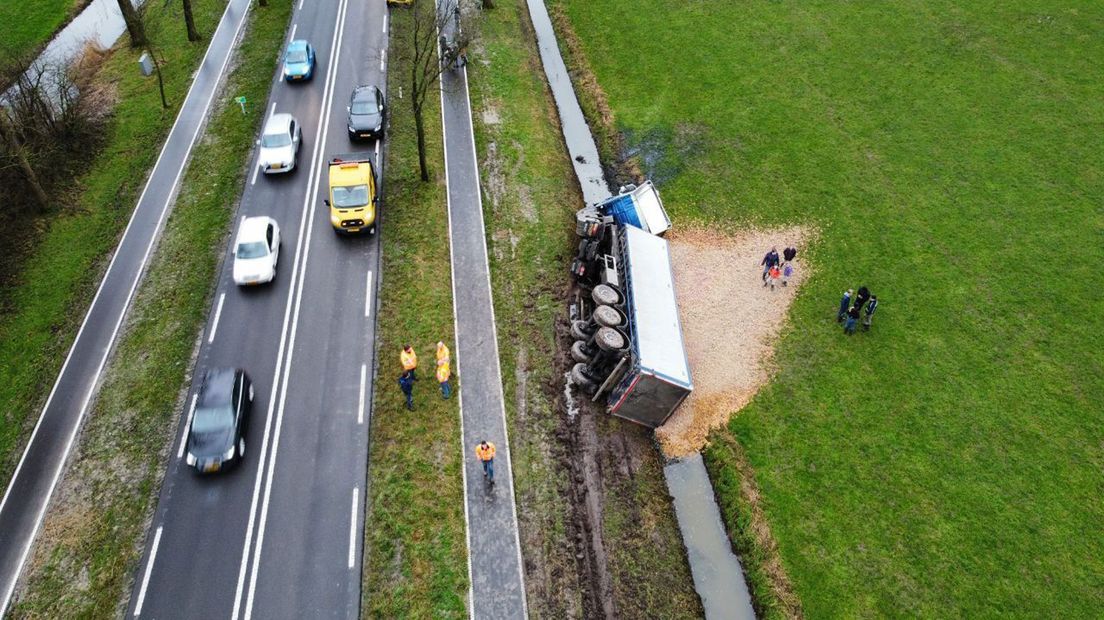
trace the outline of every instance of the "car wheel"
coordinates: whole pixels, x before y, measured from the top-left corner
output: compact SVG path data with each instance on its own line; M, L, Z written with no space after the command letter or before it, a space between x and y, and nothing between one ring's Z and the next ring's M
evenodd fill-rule
M245 451L245 442L244 437L239 439L238 450L238 455L239 459L244 457Z

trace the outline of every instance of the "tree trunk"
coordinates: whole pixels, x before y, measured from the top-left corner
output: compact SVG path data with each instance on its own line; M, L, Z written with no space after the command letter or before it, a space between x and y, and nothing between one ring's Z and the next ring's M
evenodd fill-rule
M154 64L157 77L161 100L164 109L168 109L169 105L167 101L160 64L151 46L147 46L146 50Z
M425 133L422 106L415 101L414 106L414 113L416 129L419 161L421 180L428 183L429 177L426 156Z
M0 110L0 131L3 135L3 139L8 143L9 147L18 160L22 172L28 184L31 188L39 207L39 211L43 213L49 209L50 202L35 172L31 166L24 149L17 139L8 114L6 110Z
M192 13L191 0L183 0L183 12L187 31L188 41L195 42L200 40L199 32L196 29Z
M128 30L131 40L131 47L145 47L147 43L147 39L145 33L141 17L136 9L130 0L116 0L120 9Z

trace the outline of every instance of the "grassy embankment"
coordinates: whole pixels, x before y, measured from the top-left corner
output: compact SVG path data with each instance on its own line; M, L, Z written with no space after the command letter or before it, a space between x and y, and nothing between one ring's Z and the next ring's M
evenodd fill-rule
M737 464L744 453L785 566L807 616L1095 616L1104 605L1104 539L1091 534L1104 519L1099 473L1104 459L1104 366L1099 352L1104 310L1100 204L1104 203L1102 76L1101 6L1068 8L1041 1L1011 4L908 3L844 4L830 2L741 4L560 0L612 107L618 130L647 173L658 179L675 222L706 222L725 228L803 223L820 228L820 241L802 253L818 270L790 311L790 324L776 350L777 378L721 433L706 454L730 530L740 545L748 543L749 503L740 497ZM832 317L842 289L866 283L883 300L872 333L845 338ZM751 566L760 601L771 604L761 566ZM754 549L744 559L762 561Z
M290 0L272 0L266 8L255 8L223 96L215 101L205 139L195 149L175 206L132 309L122 338L105 374L103 387L84 428L28 566L27 583L11 611L12 617L118 617L141 554L143 536L164 472L164 462L173 440L193 349L207 313L225 236L245 177L245 166L265 106L249 106L244 117L231 97L244 94L250 101L265 101L291 10ZM132 184L140 182L139 175L122 173L123 156L145 162L156 153L157 138L167 127L154 105L158 99L156 83L130 80L135 55L120 49L105 70L105 79L123 78L116 139L104 161L97 162L89 179L89 201L106 191L111 172L129 181L115 196L116 204L133 205ZM188 46L181 31L179 40L164 44L176 102L183 98L188 70L203 52L204 45ZM219 0L193 0L200 31L211 33L225 4ZM83 216L88 226L106 221L96 232L110 242L110 224L119 221L104 212L112 202ZM137 141L122 140L132 130Z
M466 616L467 568L458 401L455 391L452 400L443 400L434 377L436 341L444 340L455 352L450 264L439 105L435 87L429 94L425 112L431 181L420 181L413 116L408 99L399 99L397 92L409 93L409 67L402 54L392 49L388 68L390 104L386 162L383 168L382 248L383 258L378 324L379 367L372 416L368 515L366 519L362 612L369 618L461 618ZM420 357L414 412L408 412L396 381L401 369L398 357L404 343L411 343ZM410 25L408 10L394 10L389 27L396 36Z
M127 47L125 36L100 71L98 80L114 85L118 98L104 150L87 164L87 172L78 179L42 225L22 232L37 238L22 267L4 270L16 272L15 283L0 292L0 382L0 484L6 487L45 400L114 249L190 83L192 72L205 51L205 43L188 44L176 4L170 9L152 11L151 19L168 23L150 29L162 31L157 49L164 57L165 88L173 109L162 111L155 77L143 78L135 68L139 54ZM225 6L225 0L193 1L196 20L202 34L210 35Z
M470 72L477 144L481 165L504 386L518 494L518 507L530 608L534 617L581 617L583 608L582 589L593 576L579 573L568 529L570 474L564 463L577 457L558 435L566 415L557 400L562 396L563 378L554 370L557 351L555 324L565 320L569 279L567 271L576 242L573 232L573 211L582 206L577 184L562 138L551 94L547 87L524 1L516 0L485 11ZM648 432L602 415L596 422L601 463L603 516L602 529L612 583L611 593L614 612L621 617L692 617L700 611L661 470L658 452L652 449ZM613 453L629 452L624 461L613 462ZM633 447L608 451L609 444Z
M31 3L24 0L0 0L0 23L6 24L4 40L0 47L6 54L20 54L30 52L46 44L51 36L91 0L35 0Z

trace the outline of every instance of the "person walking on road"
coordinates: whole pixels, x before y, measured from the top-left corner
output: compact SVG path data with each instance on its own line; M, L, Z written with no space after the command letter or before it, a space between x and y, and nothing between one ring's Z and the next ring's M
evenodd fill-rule
M854 333L860 314L859 306L856 305L851 307L847 312L847 318L844 327L844 334L851 335Z
M866 308L865 314L862 321L863 331L869 331L871 324L873 315L875 312L877 307L878 301L876 296L871 296Z
M768 282L772 291L775 289L776 285L779 281L781 276L781 272L778 265L771 267L768 273Z
M399 385L405 397L407 409L413 411L413 395L412 397L414 379L413 372L408 370L403 372L400 376L398 380Z
M787 265L793 261L797 253L797 249L793 247L786 247L783 252L783 265Z
M782 271L781 283L783 287L788 286L788 282L793 275L795 270L792 262L785 262Z
M405 344L400 354L400 359L404 372L409 372L413 380L416 379L417 356L411 345Z
M852 294L852 290L848 288L844 293L840 302L837 317L837 322L843 322L847 314Z
M436 377L441 389L443 399L450 399L451 391L449 380L451 375L450 366L450 352L448 348L444 343L439 341L436 350Z
M482 462L484 476L492 485L494 482L494 478L493 461L496 449L493 443L483 440L477 445L475 450L477 458Z
M772 247L770 251L766 254L761 262L761 266L763 266L762 278L765 286L768 284L767 279L771 268L778 266L780 262L780 258L778 253L776 247Z

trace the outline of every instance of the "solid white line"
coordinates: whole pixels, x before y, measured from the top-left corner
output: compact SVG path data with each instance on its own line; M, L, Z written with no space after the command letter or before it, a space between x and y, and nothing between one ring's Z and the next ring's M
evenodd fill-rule
M198 394L193 394L193 395L186 420L182 430L181 441L178 449L177 458L179 459L183 457L187 441L188 434L196 405Z
M349 543L348 560L347 565L350 569L354 567L355 561L357 522L357 513L359 494L359 487L354 487L352 495L352 501L350 527Z
M293 26L290 33L289 40L294 40L297 27L297 24L293 24ZM302 8L302 4L300 2L300 9Z
M0 503L1 514L27 456L33 445L42 421L83 332L89 317L102 291L121 248L130 231L150 183L179 124L182 115L179 111L153 167L121 238L102 278L45 404ZM84 418L87 408L134 295L135 291L147 264L153 247L172 201L170 191L170 199L165 202L134 280L112 332L109 346L104 351L94 375L95 379L86 394L79 411L78 421ZM70 431L62 457L54 473L44 502L36 517L34 532L25 543L17 567L17 572L0 600L0 617L4 614L10 601L16 582L40 528L51 498L80 426L76 424ZM251 3L246 2L232 41L218 73L220 82L250 8ZM187 162L199 132L205 123L198 123L184 154L184 162ZM232 1L228 2L212 40L218 37L218 29L222 28L233 5ZM212 89L203 108L202 118L206 116L218 87ZM192 94L195 83L193 79L186 95L185 101L180 110L182 112ZM186 166L181 165L171 187L175 188ZM198 66L203 67L211 50L210 44Z
M366 381L366 364L362 364L361 368L358 413L358 425L363 424L365 405Z
M293 355L303 288L303 280L301 277L289 299L286 313L291 310L293 296L295 309L292 314L290 335L286 332L282 335L281 356L283 352L283 340L287 337L287 357L284 361L280 390L279 405L276 409L276 418L272 421L272 408L277 399L270 400L269 418L271 425L266 427L265 442L267 446L269 428L274 430L267 465L268 476L264 483L264 496L261 504L252 564L254 568L251 573L243 618L251 618L259 564L266 524L274 470L281 432L288 377ZM311 212L310 203L317 190L323 160L317 156L328 135L328 123L331 111L344 28L347 0L342 0L339 5L331 47L335 51L332 65L335 69L328 74L322 101L322 116L316 135L312 172L303 204L303 220L306 225L305 233L301 222L299 241L309 240L315 219L305 217ZM258 492L265 472L264 449L262 447L261 470L258 474L249 519L232 619L237 620L243 592L244 578L249 561L249 553L257 512ZM308 241L303 246L301 261L297 262L295 269L305 273L311 245ZM274 382L274 393L280 378L281 365L278 360ZM288 322L285 314L285 328ZM321 137L317 138L317 132L321 133Z
M366 292L366 296L364 312L365 318L370 316L372 296L373 273L370 269L367 273Z
M134 613L134 617L138 617L141 613L150 577L158 549L163 527L159 526L156 531L148 562L146 568L137 600Z
M220 294L220 295L212 325L211 331L208 338L208 343L213 343L217 330L225 298L225 293Z

